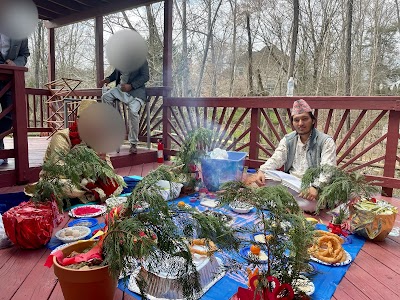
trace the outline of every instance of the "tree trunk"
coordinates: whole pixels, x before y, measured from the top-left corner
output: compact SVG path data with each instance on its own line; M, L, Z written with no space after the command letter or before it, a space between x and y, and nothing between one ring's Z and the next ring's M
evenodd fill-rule
M184 0L182 2L182 65L182 78L183 76L182 84L182 88L183 96L185 97L189 96L189 86L190 82L189 77L188 54L187 30L187 13L186 9L187 7L186 2L188 1Z
M345 70L345 95L350 97L351 93L351 57L352 53L351 49L352 43L352 30L353 8L353 0L347 0L346 15L346 43L345 47L346 49Z
M197 87L196 93L196 97L199 97L201 93L201 87L204 74L205 66L207 60L208 52L210 45L211 36L213 33L213 28L220 8L222 3L222 0L220 0L215 10L215 14L214 14L213 18L211 18L212 12L212 5L211 1L208 1L208 32L206 38L206 40L202 62L200 69L199 77Z
M299 19L299 0L293 0L293 19L292 28L293 28L292 32L291 49L290 54L290 58L288 74L288 80L290 77L294 77L294 70L296 54L297 44L298 35Z
M233 18L233 26L232 47L232 54L230 70L229 93L230 98L233 94L233 89L235 73L236 56L237 32L237 0L233 0L235 1L230 1Z
M397 21L397 25L399 33L400 33L400 12L398 0L395 0L396 7Z
M253 95L254 91L253 80L253 70L252 51L252 42L251 35L250 18L250 14L248 11L246 14L246 22L248 41L248 95Z

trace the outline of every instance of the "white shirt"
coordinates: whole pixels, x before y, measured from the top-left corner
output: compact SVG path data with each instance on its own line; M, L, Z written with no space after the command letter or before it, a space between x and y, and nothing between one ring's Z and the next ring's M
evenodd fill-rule
M0 33L0 51L4 59L6 58L10 48L10 38L5 35Z
M300 136L298 136L298 139L294 158L292 166L289 173L301 179L309 167L306 155L309 144L309 139L304 145L301 141ZM280 142L278 146L273 154L260 168L261 171L272 170L278 169L284 165L287 159L287 155L286 136ZM336 148L334 140L332 138L328 138L325 142L322 147L321 156L321 165L329 165L336 166ZM320 183L327 182L327 178L321 174L320 178L314 182L318 185Z

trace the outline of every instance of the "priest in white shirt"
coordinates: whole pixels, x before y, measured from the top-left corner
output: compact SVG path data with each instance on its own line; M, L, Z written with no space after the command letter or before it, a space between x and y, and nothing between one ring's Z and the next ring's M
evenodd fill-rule
M0 64L5 64L11 66L25 66L28 58L30 54L28 46L28 39L18 40L12 39L5 35L0 32ZM0 120L0 134L4 133L12 127L12 116L10 112ZM12 104L12 99L11 92L7 91L0 99L2 111ZM0 90L8 83L5 81L0 81ZM2 137L0 140L0 150L4 149L4 143ZM0 164L7 164L7 159L0 159Z
M321 165L329 165L336 166L336 147L335 142L332 137L316 129L315 126L316 119L309 104L305 100L301 99L295 101L291 113L291 121L295 130L285 136L280 142L274 153L260 168L255 177L255 182L260 186L265 185L265 170L275 170L283 167L285 172L300 178L304 175L307 169L311 167L317 167ZM318 196L320 184L327 182L326 176L321 175L307 190L299 195L302 198L315 202Z

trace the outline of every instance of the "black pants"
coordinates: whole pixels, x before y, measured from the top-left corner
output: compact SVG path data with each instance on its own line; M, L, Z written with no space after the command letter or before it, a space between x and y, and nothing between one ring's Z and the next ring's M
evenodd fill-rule
M0 134L1 134L12 128L12 116L11 112L7 113L4 117L0 119ZM0 99L0 102L2 110L3 111L12 104L12 102L11 91L7 91ZM4 142L2 137L0 140L0 149L4 149ZM0 82L0 90L2 89L5 84L4 82Z

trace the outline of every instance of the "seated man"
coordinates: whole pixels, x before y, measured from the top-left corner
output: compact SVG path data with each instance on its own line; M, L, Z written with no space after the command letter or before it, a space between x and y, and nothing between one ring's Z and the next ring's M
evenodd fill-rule
M98 201L102 202L112 195L118 196L122 191L123 187L118 185L115 181L111 181L107 182L103 180L99 180L95 182L83 178L80 186L72 186L67 179L61 179L65 185L65 188L63 192L69 199L77 198L80 202L85 203L93 201ZM44 159L45 162L50 159L57 160L57 164L64 164L63 159L59 157L59 154L66 153L75 147L87 147L84 141L82 141L79 135L78 123L74 122L69 128L63 129L54 134L47 148ZM98 101L92 100L81 100L77 113L78 120L79 119L83 111ZM36 184L26 185L25 193L30 196L33 194ZM106 160L107 164L112 168L112 164L108 155L104 154L98 154L102 159ZM39 174L40 180L44 177L43 171Z
M112 105L116 99L127 105L129 113L129 137L130 147L129 152L133 154L137 154L137 148L139 129L139 125L140 119L139 112L147 99L146 96L145 84L149 79L149 71L148 62L146 61L140 68L129 73L125 73L115 69L112 74L101 81L100 84L102 86L111 82L115 81L116 86L105 93L102 97L103 102Z
M265 176L264 171L269 170L275 170L284 167L284 172L289 173L297 177L301 178L309 167L316 167L322 165L329 165L336 166L336 147L333 138L321 132L314 128L316 120L311 108L305 100L301 99L295 101L291 113L291 121L295 131L288 134L281 140L273 155L261 166L254 179L256 183L260 186L265 184ZM302 206L303 210L314 211L311 207L316 205L315 202L318 196L318 191L321 184L329 180L322 174L308 189L299 195L301 197L315 203Z

